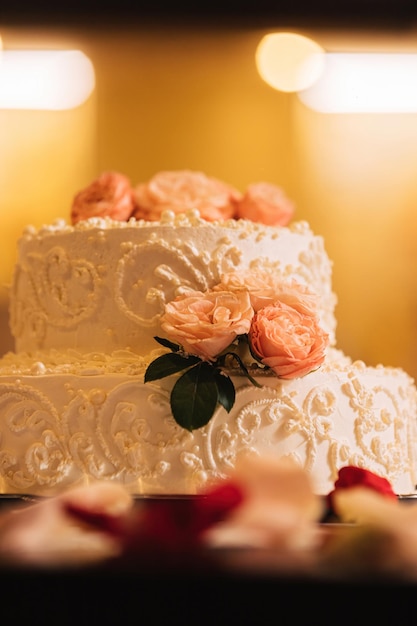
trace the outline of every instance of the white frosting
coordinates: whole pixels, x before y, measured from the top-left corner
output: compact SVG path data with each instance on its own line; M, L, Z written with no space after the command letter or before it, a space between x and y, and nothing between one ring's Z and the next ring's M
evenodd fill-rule
M38 230L27 228L19 243L19 252L10 294L11 308L11 328L17 352L54 349L61 350L74 349L80 352L107 352L127 348L140 355L148 355L156 346L153 336L164 336L158 324L164 305L187 287L204 291L220 281L221 275L227 271L252 267L268 267L284 278L295 278L319 294L321 323L334 345L336 324L334 313L336 299L331 286L331 264L325 252L322 237L314 236L306 222L295 223L289 228L267 227L244 220L210 223L200 219L197 212L178 216L166 211L160 223L138 221L118 222L109 219L95 218L70 226L61 221Z
M119 222L97 217L71 226L62 220L38 230L29 226L21 237L10 300L12 329L17 348L0 359L0 493L55 494L68 486L100 479L119 481L134 494L192 494L233 467L238 456L251 451L292 457L311 474L316 492L325 495L332 489L340 466L357 465L386 477L399 495L414 493L417 480L416 388L413 380L400 369L368 366L351 360L335 348L335 299L331 283L331 264L324 249L322 238L314 235L306 222L293 223L289 228L272 228L240 220L215 223L203 222L195 211L178 217L166 211L159 224L139 221ZM263 388L252 386L244 376L232 375L237 394L235 403L229 414L220 406L207 426L190 432L177 425L171 414L169 400L172 378L144 384L145 369L161 351L153 337L161 334L158 321L164 304L187 286L204 290L214 285L225 271L268 266L285 279L295 278L319 294L321 323L330 336L330 347L323 367L299 379L284 381L255 369L251 371Z
M258 389L241 376L232 376L237 390L236 402L230 413L219 407L208 425L191 433L178 426L171 415L169 397L172 381L165 379L158 384L143 383L144 362L125 353L81 359L78 370L74 370L74 355L62 355L59 364L54 353L28 357L8 355L2 360L0 372L0 402L2 418L0 425L0 487L2 492L53 494L67 486L99 479L120 481L134 494L194 494L208 482L225 474L234 464L238 456L250 451L291 456L311 473L316 492L326 494L331 490L339 467L348 464L363 466L389 479L397 493L406 494L414 491L416 476L415 388L412 379L401 370L381 367L369 368L360 362L352 363L345 357L330 359L318 370L300 379L282 382L274 376L256 376L264 388ZM21 358L23 364L20 373L18 363Z

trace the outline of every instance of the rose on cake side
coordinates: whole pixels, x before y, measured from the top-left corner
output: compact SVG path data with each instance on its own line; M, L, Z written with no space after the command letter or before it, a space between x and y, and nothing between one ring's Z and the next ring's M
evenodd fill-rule
M139 220L159 221L164 211L170 211L177 215L192 210L198 210L201 218L209 222L233 219L244 219L272 226L286 226L292 218L294 211L294 205L285 195L281 188L271 183L262 182L249 184L244 194L227 183L198 171L187 170L160 171L148 181L132 186L129 179L121 173L114 171L104 172L89 185L74 197L70 215L72 224L93 217L109 217L117 221L127 221L132 218Z
M224 275L220 284L205 292L190 290L178 296L166 305L160 321L161 328L170 339L155 337L156 341L171 351L158 357L150 363L145 373L144 382L149 382L173 375L181 374L172 387L170 401L173 417L179 425L190 431L206 425L219 404L229 413L235 402L235 389L229 374L232 368L239 370L255 386L260 386L249 370L254 366L273 372L278 378L289 379L303 376L320 367L324 360L329 338L320 325L314 302L314 294L295 282L275 282L275 296L272 287L274 280L270 280L264 301L272 303L264 307L254 309L252 302L259 304L262 300L259 288L254 290L254 298L251 297L250 285L259 284L260 277L254 272L243 275L239 286L227 291L223 286L233 283L233 276Z

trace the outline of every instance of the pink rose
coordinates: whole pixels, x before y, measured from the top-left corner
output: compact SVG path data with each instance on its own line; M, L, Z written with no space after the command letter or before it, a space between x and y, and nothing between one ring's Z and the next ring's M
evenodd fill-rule
M278 377L288 379L302 376L319 367L324 360L326 347L328 346L328 336L320 327L316 316L303 313L284 303L277 302L273 305L268 306L258 311L254 316L249 334L249 343L253 355L266 366L270 367Z
M133 191L129 179L120 173L110 171L103 173L87 187L79 192L74 198L71 210L71 222L73 224L91 217L109 217L118 221L127 221L131 216L135 208L133 196Z
M292 217L294 212L294 205L285 195L282 189L270 183L262 182L250 184L238 205L236 217L262 223L266 225L277 226L286 226Z
M307 287L293 280L289 281L283 281L275 272L264 270L243 270L241 271L230 272L221 276L221 282L212 289L216 290L231 291L235 292L244 289L249 291L252 306L255 312L278 301L283 302L296 309L301 313L316 315L318 308L318 302L317 295L309 290Z
M191 291L178 297L166 305L165 312L161 319L161 326L169 338L179 343L185 351L198 356L206 360L215 360L218 355L233 342L238 335L248 333L253 315L253 310L250 303L249 295L246 291L233 294L228 292L203 292Z
M204 173L186 170L178 171L162 171L153 176L149 182L140 184L135 189L135 198L137 206L134 216L138 219L153 221L158 221L163 211L168 209L176 214L185 212L192 209L198 209L202 218L208 221L222 220L233 218L235 214L237 201L241 199L241 193L229 185L219 180L206 176Z

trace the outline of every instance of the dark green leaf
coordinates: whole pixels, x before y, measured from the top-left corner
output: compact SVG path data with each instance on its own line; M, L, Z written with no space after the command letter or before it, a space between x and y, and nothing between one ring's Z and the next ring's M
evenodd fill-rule
M229 376L226 375L219 370L215 368L215 379L218 391L218 401L224 408L229 413L235 402L235 388L233 383Z
M179 345L172 342L167 339L154 336L154 338L157 342L163 346L168 348L174 352L178 352L180 350L180 346Z
M211 418L218 402L218 387L215 378L215 368L207 362L202 361L185 372L176 382L171 393L171 408L175 421L184 428L190 431L197 429L207 424Z
M231 353L227 353L223 356L228 357L229 357L237 361L238 365L242 372L254 386L260 388L262 387L250 374L248 370L240 357L236 353L230 352Z
M183 356L177 353L168 353L157 358L150 363L145 373L144 380L145 383L163 378L179 372L187 368L192 366L201 361L197 356Z

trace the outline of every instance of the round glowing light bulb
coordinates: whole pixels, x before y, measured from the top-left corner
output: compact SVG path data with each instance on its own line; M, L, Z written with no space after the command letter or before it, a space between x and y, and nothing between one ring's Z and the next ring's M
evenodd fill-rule
M304 36L294 33L279 32L267 34L261 40L256 51L256 65L261 78L272 87L283 92L296 92L310 87L320 76L324 67L325 53L321 46L314 41Z

